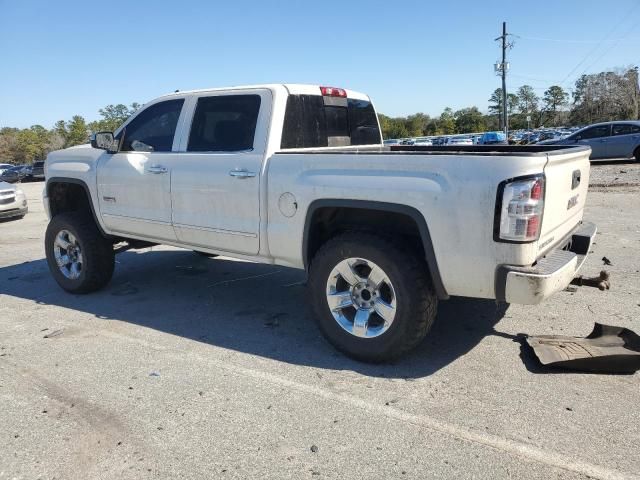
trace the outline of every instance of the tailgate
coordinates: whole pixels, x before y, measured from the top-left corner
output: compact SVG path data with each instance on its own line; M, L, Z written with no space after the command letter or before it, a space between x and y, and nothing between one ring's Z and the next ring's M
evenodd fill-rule
M591 152L589 148L578 147L574 149L552 151L548 153L548 160L544 170L545 176L545 202L541 234L539 242L539 255L541 255L559 243L582 219L585 204L589 181L590 164L589 157Z

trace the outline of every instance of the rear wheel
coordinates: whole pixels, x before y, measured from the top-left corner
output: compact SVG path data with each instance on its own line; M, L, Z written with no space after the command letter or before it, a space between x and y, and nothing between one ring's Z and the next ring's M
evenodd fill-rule
M50 221L45 234L45 249L48 266L56 282L65 290L72 293L88 293L100 289L110 281L114 270L115 256L112 242L102 236L91 216L87 214L76 212L57 215Z
M342 234L330 240L318 251L310 267L309 284L314 312L322 333L339 350L356 359L371 362L384 362L400 356L414 347L425 337L436 316L437 298L433 291L425 262L409 248L375 234L354 232Z
M638 146L634 152L634 154L636 161L640 162L640 145L639 148Z

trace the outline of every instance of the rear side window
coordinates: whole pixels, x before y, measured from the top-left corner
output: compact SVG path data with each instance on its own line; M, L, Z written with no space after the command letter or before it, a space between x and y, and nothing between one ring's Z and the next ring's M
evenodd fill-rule
M223 96L202 97L198 99L189 137L187 151L236 151L249 150L253 148L254 139L257 121L261 100L259 95L227 95Z
M281 145L282 149L295 148L311 148L346 145L368 145L381 143L381 137L375 112L371 103L364 100L344 99L334 100L330 98L326 103L321 95L289 95L287 102Z
M177 124L182 107L185 99L175 99L154 104L147 108L139 114L123 129L119 133L116 138L119 140L124 133L124 139L121 151L171 152Z
M640 133L640 125L628 124L615 124L613 127L613 134L614 136L634 134Z

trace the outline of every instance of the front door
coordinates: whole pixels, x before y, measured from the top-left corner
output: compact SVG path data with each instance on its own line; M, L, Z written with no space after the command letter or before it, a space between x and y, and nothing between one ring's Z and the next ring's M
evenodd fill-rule
M266 147L266 138L271 106L271 93L267 90L247 90L242 92L222 93L199 97L195 105L190 131L185 143L171 167L172 220L179 242L195 246L234 252L249 255L257 254L259 249L260 205L260 186L261 170Z
M590 159L607 158L608 154L608 143L610 139L611 124L606 124L604 125L597 125L584 130L577 135L577 144L586 145L591 147L592 151Z
M115 136L121 143L120 152L113 154L105 153L98 159L98 199L103 220L108 230L153 239L175 241L176 237L171 222L170 171L167 166L176 154L172 152L175 134L184 99L173 99L156 103L148 107L137 115Z

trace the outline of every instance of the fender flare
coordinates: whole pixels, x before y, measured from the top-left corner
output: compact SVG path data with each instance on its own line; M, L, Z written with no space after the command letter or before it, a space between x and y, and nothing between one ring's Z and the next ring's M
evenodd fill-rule
M88 199L92 216L97 227L102 235L107 238L113 237L105 232L99 220L90 190L85 181L76 178L68 177L51 177L46 180L45 190L48 198L50 198L49 191L51 184L56 183L68 183L78 185L83 188Z
M302 248L303 259L305 270L309 267L308 250L310 225L314 214L318 209L327 207L346 208L353 208L389 212L402 214L411 218L417 225L421 238L425 254L425 259L427 263L435 292L439 299L445 300L449 298L441 278L432 242L427 223L423 215L416 209L406 205L383 202L363 200L325 199L319 199L311 202L306 212Z

